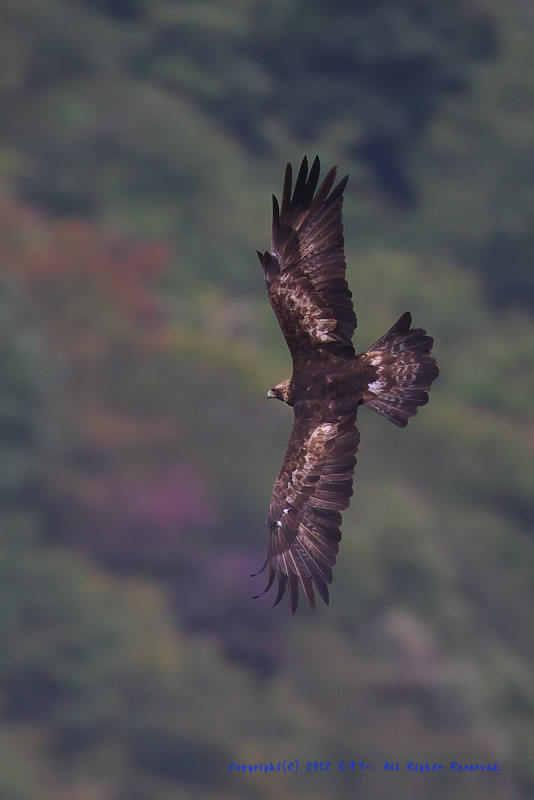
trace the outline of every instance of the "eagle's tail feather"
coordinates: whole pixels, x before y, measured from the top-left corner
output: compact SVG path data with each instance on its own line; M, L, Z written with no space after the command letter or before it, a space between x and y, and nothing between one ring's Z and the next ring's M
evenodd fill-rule
M433 339L423 328L411 329L411 314L407 311L386 334L360 355L365 364L374 368L374 378L370 381L368 392L364 393L362 401L365 405L388 419L399 427L405 427L409 419L417 413L418 408L428 402L428 392L432 383L439 376L439 369L435 360L430 354L433 344Z

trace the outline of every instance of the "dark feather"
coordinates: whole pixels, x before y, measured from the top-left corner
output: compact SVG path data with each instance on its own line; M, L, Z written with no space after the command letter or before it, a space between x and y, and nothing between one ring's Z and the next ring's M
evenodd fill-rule
M268 560L278 576L279 584L275 605L281 600L287 582L292 610L296 610L298 599L298 583L302 586L310 607L315 608L314 586L323 599L328 596L326 584L331 582L340 538L341 510L348 507L352 493L352 476L354 472L359 435L354 423L356 414L340 418L335 409L330 409L330 419L297 417L280 472L273 491L273 496L266 524L269 530ZM273 577L270 572L264 592L272 586ZM329 471L329 467L336 470L335 481Z
M422 329L411 329L411 314L407 311L374 345L356 357L352 342L356 319L345 275L344 239L341 216L346 177L335 186L336 168L331 168L319 186L320 163L316 157L310 170L304 157L294 185L291 165L287 165L280 206L273 196L272 251L258 254L264 274L269 300L275 312L293 359L293 378L278 385L271 394L293 406L295 418L292 432L274 488L266 522L269 534L266 560L260 572L269 566L265 594L278 580L274 605L280 602L288 589L291 611L297 611L300 585L312 610L316 607L315 590L327 605L341 534L341 511L349 507L359 438L356 420L358 406L364 404L402 428L428 399L428 391L439 371L431 353L433 339Z
M273 197L273 223L271 253L258 254L263 268L269 299L277 317L294 361L299 361L302 353L307 351L312 344L338 353L341 346L348 352L353 352L351 340L356 326L351 294L345 278L346 265L343 248L344 243L341 217L345 177L331 193L337 170L332 167L316 193L320 169L319 159L315 158L309 174L307 159L302 162L293 191L291 166L287 165L281 207Z
M424 329L411 329L411 313L405 312L390 330L361 355L362 364L374 368L375 378L369 382L368 392L364 395L363 402L370 408L388 419L399 427L405 427L411 417L415 415L419 407L428 403L428 392L432 383L439 376L439 369L434 358L430 355L433 345L433 338L428 335Z

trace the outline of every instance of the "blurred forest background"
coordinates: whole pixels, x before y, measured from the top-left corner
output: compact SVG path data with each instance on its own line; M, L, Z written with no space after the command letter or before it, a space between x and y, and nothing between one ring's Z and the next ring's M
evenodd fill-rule
M0 799L5 800L136 800L322 798L525 800L534 796L534 504L532 458L534 446L534 11L530 0L56 0L4 0L0 7ZM291 616L286 604L271 610L272 596L253 602L265 579L248 577L262 564L266 543L265 514L293 418L287 407L265 401L266 389L289 374L289 357L267 300L255 251L269 246L271 192L280 193L286 161L299 162L305 152L351 176L344 206L348 273L358 315L357 346L362 350L407 310L434 335L442 373L427 408L402 432L365 410L360 413L361 444L352 509L344 515L343 538L329 606ZM300 774L235 775L227 766L299 758ZM384 761L443 763L441 774L382 773ZM449 774L448 761L501 765L499 774ZM365 760L378 771L338 771L338 762ZM303 772L307 761L331 761L330 772Z

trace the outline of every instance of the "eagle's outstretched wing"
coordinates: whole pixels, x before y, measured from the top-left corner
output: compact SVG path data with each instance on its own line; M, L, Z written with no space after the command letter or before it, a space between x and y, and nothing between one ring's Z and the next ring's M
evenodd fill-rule
M346 268L342 219L343 192L348 178L342 179L333 190L337 168L333 166L316 192L321 167L317 156L309 172L307 158L303 160L292 192L292 166L287 164L281 206L273 195L272 252L258 253L264 274L269 300L276 315L294 361L298 362L302 354L305 358L310 347L324 346L335 351L342 347L346 353L353 352L351 341L356 325L351 293L345 278Z
M269 567L267 584L263 593L269 590L278 576L278 589L274 604L278 604L288 588L292 613L297 609L300 583L310 606L315 609L314 587L325 603L329 602L328 584L332 582L332 571L339 548L341 516L340 511L348 507L352 493L352 482L360 434L355 424L356 410L345 402L324 407L319 404L313 409L308 403L297 404L292 432L280 471L275 484L267 521L269 536L266 560L262 568Z
M317 190L320 168L318 157L309 171L305 157L293 189L291 165L287 166L281 205L273 198L272 252L258 253L263 268L269 300L275 312L293 359L293 379L278 384L270 394L293 406L295 419L291 436L274 489L267 521L269 532L267 557L262 570L269 566L266 593L278 579L275 606L289 589L292 613L297 609L300 584L311 608L316 608L315 589L326 603L340 539L341 511L349 506L359 437L355 422L358 405L365 404L402 427L428 399L428 390L440 371L431 353L433 341L423 329L411 329L411 315L407 313L371 347L356 357L351 341L357 323L345 275L346 270L341 212L346 178L334 186L337 168L333 167Z

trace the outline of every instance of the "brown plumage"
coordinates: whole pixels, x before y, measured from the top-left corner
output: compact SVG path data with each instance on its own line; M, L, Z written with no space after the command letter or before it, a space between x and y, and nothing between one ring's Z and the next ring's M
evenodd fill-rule
M359 437L355 422L358 406L364 404L402 428L428 400L427 392L439 372L435 359L430 354L434 340L422 329L411 329L411 315L407 311L384 336L362 353L356 354L351 341L357 322L346 278L342 216L343 193L347 177L334 186L337 168L332 167L317 190L320 166L317 156L308 174L308 160L304 158L293 190L291 164L287 166L280 208L273 196L272 251L258 254L264 273L268 296L294 361L292 377L269 390L268 396L278 398L293 407L295 419L290 439L274 489L266 523L269 533L266 561L260 571L269 566L266 593L278 578L275 606L289 589L291 612L297 611L300 585L310 606L315 609L315 589L328 605L328 589L339 548L341 512L349 506Z

